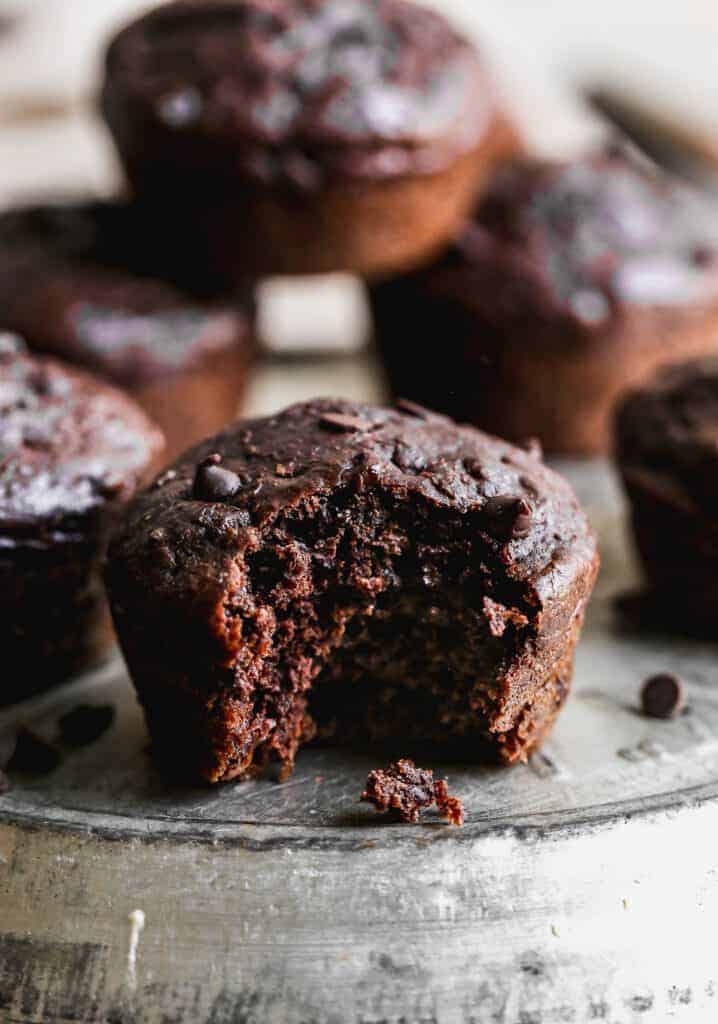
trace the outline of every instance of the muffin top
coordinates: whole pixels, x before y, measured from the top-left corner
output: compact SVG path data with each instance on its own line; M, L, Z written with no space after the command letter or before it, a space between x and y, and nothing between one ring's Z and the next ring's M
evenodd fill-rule
M53 360L27 355L17 337L0 334L0 549L9 549L21 543L42 545L69 538L70 525L106 502L128 498L162 446L161 434L129 397L82 372L71 369Z
M124 387L133 388L168 374L192 368L206 352L248 342L249 326L241 310L209 305L185 294L173 285L144 274L147 264L160 259L148 251L155 244L150 228L143 231L140 216L127 206L94 202L19 208L0 215L0 327L21 334L32 349L54 354L95 371Z
M126 562L152 575L152 587L200 594L225 579L234 552L257 550L260 532L270 530L279 516L351 516L352 496L379 494L381 499L407 508L423 522L429 514L443 521L471 522L501 574L519 585L528 585L537 601L558 597L596 560L595 539L568 483L542 463L538 450L526 451L407 402L395 410L346 401L323 399L295 405L273 417L240 422L185 454L134 501L113 549Z
M318 186L324 176L379 177L439 168L481 139L494 104L476 51L437 14L406 0L174 0L132 23L113 40L107 55L103 108L116 135L127 137L133 124L146 137L158 130L166 137L183 136L233 151L232 173L261 181L284 179L303 189Z
M685 185L669 178L625 148L612 147L575 162L516 161L497 171L473 217L444 259L426 273L435 289L453 294L495 322L567 319L578 329L601 331L612 324L624 306L681 308L718 298L718 213L703 197Z
M718 495L718 357L712 357L672 367L663 371L645 387L628 395L617 412L616 423L617 455L622 471L628 476L639 473L642 478L653 477L657 490L678 502L689 500L705 506L714 517Z

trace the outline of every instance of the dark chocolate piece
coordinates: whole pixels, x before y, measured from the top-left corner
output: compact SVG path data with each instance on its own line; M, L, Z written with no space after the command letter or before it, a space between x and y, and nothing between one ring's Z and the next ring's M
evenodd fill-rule
M222 502L234 496L241 487L241 480L237 474L216 464L211 463L199 465L195 478L193 490L194 495L197 499L212 502Z
M661 673L648 678L644 683L641 690L641 704L644 714L652 718L668 719L674 717L683 709L685 701L683 682L680 678L670 673Z

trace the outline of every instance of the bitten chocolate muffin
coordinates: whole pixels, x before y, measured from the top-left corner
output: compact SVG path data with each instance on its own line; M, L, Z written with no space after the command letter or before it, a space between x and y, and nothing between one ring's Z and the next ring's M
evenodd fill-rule
M630 503L635 536L649 587L644 601L648 621L715 635L718 618L718 391L718 358L710 358L666 370L646 387L627 396L616 417L616 457Z
M492 83L476 51L438 15L406 0L216 0L175 0L152 11L120 32L108 49L102 107L135 194L178 209L184 222L193 221L219 265L238 273L307 273L346 270L367 274L397 269L427 257L450 237L470 209L487 168L498 155L517 148L514 133L499 106Z
M98 203L78 203L16 209L0 216L0 326L23 335L31 349L49 353L91 370L129 391L166 433L168 458L235 419L247 383L251 353L251 304L218 305L195 299L171 284L149 275L159 263L170 273L179 271L161 251L153 222L147 222L129 206Z
M0 334L0 641L4 666L0 680L0 703L6 703L47 687L92 661L109 640L110 633L99 569L109 528L162 446L161 435L129 397L87 375L52 360L25 355L18 340Z
M718 350L718 223L715 210L686 187L668 179L624 151L613 149L574 163L549 163L527 160L505 167L495 175L473 218L438 262L412 273L378 284L371 293L378 339L393 391L512 439L538 436L548 452L596 454L610 448L610 413L618 397L661 365Z
M189 452L133 502L111 546L107 578L115 624L161 760L213 782L254 775L275 759L285 777L291 771L298 747L317 733L340 742L401 736L402 743L447 743L474 759L490 757L509 763L523 759L545 737L569 691L574 649L598 566L595 540L568 484L532 454L408 404L400 412L343 401L320 400L294 406L271 418L241 422Z

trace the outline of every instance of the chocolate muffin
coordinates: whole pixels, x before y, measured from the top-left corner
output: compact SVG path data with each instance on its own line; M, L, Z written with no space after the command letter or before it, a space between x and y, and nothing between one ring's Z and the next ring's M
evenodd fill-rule
M610 448L611 410L620 395L662 365L718 350L718 219L715 209L685 186L668 179L626 151L615 148L573 163L517 162L497 171L473 217L441 259L415 272L377 284L371 291L377 334L393 391L514 440L537 435L548 452L594 454Z
M487 168L497 156L517 147L515 136L498 103L493 85L476 51L437 14L405 0L278 0L177 0L157 8L128 26L114 39L107 54L102 107L135 194L175 208L186 223L193 222L220 266L238 275L346 271L370 274L399 269L427 257L449 238L469 211Z
M616 416L616 458L631 507L633 528L648 584L644 605L657 625L663 624L702 633L709 629L714 636L718 615L718 381L718 358L709 358L666 370L648 385L626 397Z
M402 749L428 741L472 759L522 760L544 739L568 693L574 649L598 567L595 539L569 485L532 454L414 406L392 410L343 401L319 400L294 406L271 418L240 422L183 456L132 504L110 548L107 581L116 628L161 761L213 782L255 775L277 760L283 777L291 772L298 747L316 735L343 743L401 738Z
M8 703L53 684L95 659L109 640L110 632L99 568L109 531L118 513L162 447L161 434L129 397L88 375L49 359L27 355L16 338L0 335L0 645L5 663L0 684L0 703Z
M130 392L166 433L168 458L234 420L248 379L251 351L251 300L220 305L195 298L156 276L160 265L168 277L180 274L161 226L126 205L97 203L57 204L17 209L0 216L0 327L20 333L33 350L49 353L91 370ZM188 260L184 273L208 288L210 279L191 274Z

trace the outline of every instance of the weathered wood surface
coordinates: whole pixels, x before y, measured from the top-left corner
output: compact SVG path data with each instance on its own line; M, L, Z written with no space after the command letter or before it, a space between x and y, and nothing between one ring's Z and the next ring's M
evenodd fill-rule
M264 781L212 790L171 791L163 786L143 751L147 737L120 663L0 719L27 718L51 733L60 709L87 698L115 703L119 713L112 731L43 780L24 780L0 800L0 1020L239 1024L494 1024L551 1024L555 1022L716 1021L718 1006L714 931L718 913L718 663L712 646L621 634L612 619L611 597L634 577L614 485L601 465L573 468L573 475L601 532L605 566L578 656L575 692L548 745L529 765L509 771L438 764L467 806L468 824L458 831L429 818L417 828L385 824L356 800L371 760L364 755L325 751L304 752L288 783ZM668 668L686 679L691 711L673 722L650 722L636 712L637 689L646 673ZM128 919L133 910L144 911L144 928Z

